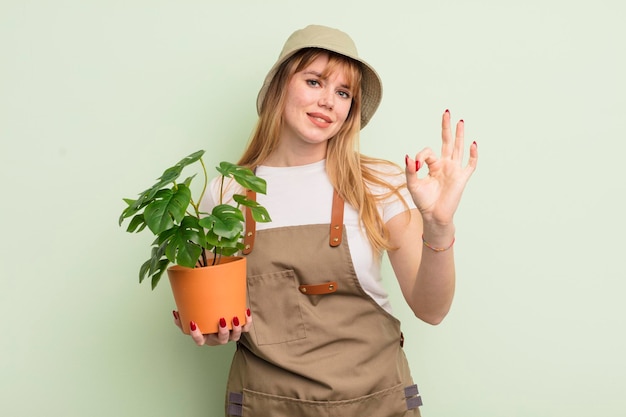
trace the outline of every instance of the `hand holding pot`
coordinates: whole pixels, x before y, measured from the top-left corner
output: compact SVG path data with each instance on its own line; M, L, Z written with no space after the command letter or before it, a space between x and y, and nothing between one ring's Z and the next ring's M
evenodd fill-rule
M226 319L222 318L220 320L217 333L207 334L203 334L201 329L192 321L190 324L190 334L195 343L199 346L205 345L212 346L227 344L230 341L238 341L240 338L242 333L250 330L252 324L252 320L249 308L246 312L246 323L241 327L239 318L235 316L232 320L232 330L229 330L227 326ZM175 324L182 330L182 324L180 320L180 317L177 311L173 311L174 319Z

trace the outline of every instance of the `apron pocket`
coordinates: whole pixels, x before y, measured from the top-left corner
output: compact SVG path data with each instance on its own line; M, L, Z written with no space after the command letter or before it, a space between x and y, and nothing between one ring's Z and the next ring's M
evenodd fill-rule
M306 335L302 313L299 302L297 281L293 270L285 270L285 271L256 275L248 277L248 291L250 307L254 315L254 320L251 332L253 333L258 346L283 343L306 338Z

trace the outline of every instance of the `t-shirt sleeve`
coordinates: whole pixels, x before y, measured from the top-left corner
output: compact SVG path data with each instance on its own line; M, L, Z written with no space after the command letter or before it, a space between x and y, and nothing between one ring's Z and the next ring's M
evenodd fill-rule
M406 178L404 172L400 171L391 167L376 167L380 170L384 180L394 187L400 187L397 193L391 193L389 196L390 188L379 186L372 187L372 192L376 195L380 197L378 207L381 217L385 223L397 215L405 211L416 208L409 191L406 187Z
M384 207L382 218L385 223L398 214L408 210L416 208L411 196L407 188L403 186L399 191L401 195L402 199L400 199L394 194L388 198L383 207ZM404 201L406 204L405 206Z

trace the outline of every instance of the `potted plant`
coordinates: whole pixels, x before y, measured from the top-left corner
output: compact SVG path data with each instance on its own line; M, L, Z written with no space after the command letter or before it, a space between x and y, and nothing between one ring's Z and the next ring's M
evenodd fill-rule
M151 246L151 257L140 266L139 282L150 276L153 290L157 285L163 273L167 271L184 332L189 334L189 324L192 319L204 333L217 333L219 318L238 316L243 324L246 318L246 258L236 255L243 247L244 216L241 210L242 206L250 210L255 222L271 221L266 209L244 195L234 194L232 204L225 204L223 200L226 178L234 180L244 188L259 193L266 194L266 183L249 169L227 162L221 162L216 169L221 175L219 203L213 208L211 213L203 213L199 207L209 183L206 167L202 159L205 151L199 150L184 158L175 165L166 169L154 185L141 193L137 199L123 199L127 204L119 219L119 226L127 219L132 217L125 231L132 233L147 229L156 237ZM182 182L177 181L185 167L199 162L203 176L203 185L198 199L192 197L191 183L195 175L188 177ZM230 295L239 297L231 301Z

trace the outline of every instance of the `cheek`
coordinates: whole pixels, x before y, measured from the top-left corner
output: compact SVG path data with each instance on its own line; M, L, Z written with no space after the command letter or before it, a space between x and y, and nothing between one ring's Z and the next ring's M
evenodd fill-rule
M296 114L302 111L306 106L306 102L302 96L291 95L287 97L285 104L285 113Z
M339 109L337 110L339 110L338 114L341 114L341 118L342 122L345 122L347 120L351 107L351 102L350 102L348 103L347 103Z

